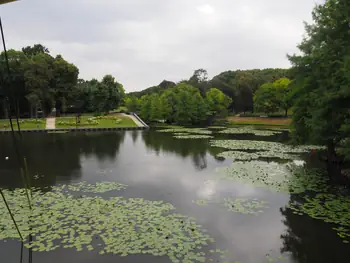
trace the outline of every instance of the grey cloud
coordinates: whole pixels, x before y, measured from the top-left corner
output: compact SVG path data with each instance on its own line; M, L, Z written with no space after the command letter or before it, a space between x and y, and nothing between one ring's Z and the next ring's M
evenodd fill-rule
M77 0L73 1L21 0L21 1L0 6L0 10L9 48L16 48L40 42L47 46L55 54L60 53L68 60L76 64L80 69L81 78L100 78L105 74L113 74L125 87L127 91L138 90L160 83L164 79L176 81L189 77L195 68L206 68L211 76L226 70L271 67L288 67L289 63L285 54L295 52L304 31L302 21L310 19L314 1L297 0L293 1L287 0L235 0L206 1L198 0L146 0Z

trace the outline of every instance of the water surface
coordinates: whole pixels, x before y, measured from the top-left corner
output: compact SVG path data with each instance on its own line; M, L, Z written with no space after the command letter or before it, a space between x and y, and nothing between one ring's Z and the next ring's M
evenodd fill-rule
M308 217L295 215L289 210L284 209L286 204L301 196L270 192L266 189L230 182L217 180L215 168L230 165L232 161L214 157L223 150L208 146L208 140L182 140L173 138L171 134L161 133L153 131L129 131L125 132L97 133L39 134L24 134L21 151L27 158L33 185L41 187L85 181L92 183L102 181L114 181L128 185L127 189L121 192L113 192L114 195L122 194L127 197L139 197L149 200L161 200L173 204L179 213L194 217L216 241L206 249L227 249L233 252L228 262L252 263L267 262L266 255L282 255L287 263L338 263L348 262L350 255L350 245L342 243L330 225ZM33 263L82 262L86 263L115 262L147 262L151 263L164 262L172 262L166 257L155 257L147 255L134 255L123 257L112 255L100 255L95 251L78 252L73 249L59 249L49 252L33 252ZM0 187L5 188L13 188L22 187L15 153L10 135L0 135ZM197 206L191 200L206 199L221 199L225 197L246 198L255 198L269 202L269 208L259 215L244 215L228 211L222 207L213 205L207 206ZM0 241L1 262L20 262L21 243L13 240ZM304 155L309 166L317 165L314 156ZM221 135L220 138L239 138L247 140L253 138L244 136ZM285 137L275 136L266 138L258 137L259 139L283 141ZM24 259L28 257L28 251L24 248ZM216 262L222 262L219 257Z

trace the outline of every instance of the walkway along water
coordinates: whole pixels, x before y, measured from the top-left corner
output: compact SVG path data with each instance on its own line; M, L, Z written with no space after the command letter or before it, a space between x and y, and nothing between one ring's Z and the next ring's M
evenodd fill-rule
M56 119L55 117L50 117L46 119L46 129L55 129Z

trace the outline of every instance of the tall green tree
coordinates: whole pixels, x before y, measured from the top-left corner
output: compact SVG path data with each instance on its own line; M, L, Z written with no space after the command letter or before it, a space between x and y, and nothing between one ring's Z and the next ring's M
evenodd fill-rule
M125 101L125 105L129 112L138 112L140 105L139 99L137 97L133 96L130 96L126 97Z
M58 55L54 60L53 65L53 81L52 86L54 89L54 95L56 111L56 116L60 116L61 111L65 109L68 103L75 100L74 93L74 88L76 88L79 73L79 69L73 64L69 63L65 60L64 60L62 56Z
M285 111L285 117L289 116L288 115L288 110L291 108L292 104L292 95L291 86L290 88L291 81L287 78L282 78L273 82L273 85L276 90L278 100L280 101L279 103L279 107Z
M293 66L296 78L299 84L298 91L298 98L294 107L293 117L294 137L298 142L312 142L327 146L327 164L329 175L338 178L341 173L341 169L342 157L337 153L336 148L341 146L340 142L349 140L349 132L346 128L350 118L349 89L350 82L349 78L350 38L349 22L350 20L350 3L346 0L327 0L324 4L316 6L312 12L313 24L305 24L306 36L298 47L301 52L301 55L288 56Z
M139 113L141 118L146 121L150 121L151 119L150 115L151 107L151 100L150 95L143 95L140 99L140 111Z
M211 115L215 115L226 116L228 112L228 108L232 101L232 99L219 90L215 88L211 88L206 94L206 102L208 106Z
M256 112L272 113L278 111L280 104L281 103L276 89L272 83L265 83L255 92L254 99L254 108Z

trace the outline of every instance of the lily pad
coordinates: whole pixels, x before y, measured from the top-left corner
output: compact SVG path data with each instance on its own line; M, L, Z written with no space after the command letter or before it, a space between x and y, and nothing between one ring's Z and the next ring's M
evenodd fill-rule
M238 127L236 128L228 128L222 131L219 131L219 133L228 134L253 134L259 136L271 136L282 133L277 131L264 130L254 129L250 127Z
M249 153L251 152L235 151L226 151L217 155L217 157L230 158L237 160L247 161L252 160L256 160L260 158L276 158L288 160L292 160L299 159L299 157L295 155L290 154L281 152L265 151L257 152Z
M213 138L213 136L205 135L175 135L174 138L181 139L208 139Z
M291 209L295 214L299 215L303 215L305 214L315 219L318 219L328 223L332 223L338 226L332 229L337 232L338 236L344 239L350 239L350 196L345 196L333 194L318 194L314 197L308 196L303 197L304 202L300 203L294 202L289 204L287 208Z
M107 199L97 196L90 197L84 196L74 196L66 192L65 189L78 190L86 190L90 192L101 192L101 189L93 190L94 187L102 187L97 184L91 185L85 183L80 186L75 185L73 188L65 185L54 187L52 191L44 192L33 188L32 205L32 210L28 206L24 189L3 190L19 228L24 238L32 235L33 241L24 243L27 248L31 248L35 251L51 251L61 247L66 248L74 248L78 251L98 250L100 254L115 254L123 256L135 254L167 255L174 262L202 262L205 258L205 253L198 251L200 247L215 241L202 230L195 220L182 214L174 213L175 207L171 204L160 201L151 201L140 198L132 198L114 197ZM4 204L0 201L0 239L18 238L18 234L13 224ZM92 241L99 239L98 244Z
M208 130L204 128L177 128L175 129L166 129L158 130L158 132L169 133L183 133L200 134L212 134L212 131Z
M274 191L288 193L301 193L308 190L318 192L326 190L328 187L328 182L327 177L323 174L321 170L315 169L307 169L301 166L298 166L293 163L281 164L274 162L252 161L248 162L234 162L231 166L225 167L218 167L216 170L221 180L231 180L260 187L265 187Z
M307 145L293 146L275 142L265 141L238 140L211 140L210 145L214 147L218 147L227 149L232 150L238 150L240 151L245 150L268 151L276 152L291 153L302 153L311 151L313 149L325 149L321 146Z

